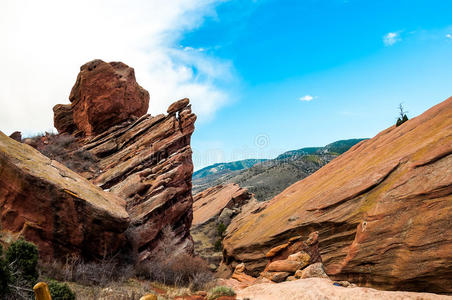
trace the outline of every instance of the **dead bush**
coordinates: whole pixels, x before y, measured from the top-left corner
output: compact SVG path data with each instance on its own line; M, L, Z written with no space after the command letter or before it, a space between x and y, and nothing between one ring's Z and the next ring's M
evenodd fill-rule
M70 169L78 173L87 172L97 172L96 162L98 161L97 158L88 151L82 150L77 140L74 136L65 134L58 135L46 133L45 135L37 136L28 139L33 141L29 143L44 155L61 163Z
M49 278L61 281L67 281L76 282L83 285L96 286L105 286L113 282L120 282L126 280L134 275L134 269L132 265L121 265L117 260L104 260L96 262L84 262L78 259L69 259L64 263L54 261L50 263L41 263L40 271L41 270L40 278Z
M195 257L188 254L175 243L176 240L174 232L167 228L162 231L162 238L160 243L152 252L150 259L139 264L136 269L137 276L169 285L182 286L189 287L194 290L199 290L214 280L214 276L210 270L206 261L199 257Z

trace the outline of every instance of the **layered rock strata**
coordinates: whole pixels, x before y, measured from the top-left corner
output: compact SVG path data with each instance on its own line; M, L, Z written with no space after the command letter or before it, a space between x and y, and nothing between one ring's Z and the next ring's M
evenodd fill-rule
M221 246L221 240L222 238L221 227L225 230L235 216L241 212L243 206L250 202L253 196L245 189L241 188L236 184L228 184L224 185L219 185L208 189L195 195L193 205L193 221L191 233L195 242L195 252L208 261L213 267L218 267L222 259Z
M275 197L262 209L243 218L235 218L229 227L224 243L225 262L231 264L245 262L252 272L262 270L266 252L276 245L284 243L296 233L305 235L314 230L319 231L319 248L327 274L336 280L348 280L359 284L389 289L441 292L452 292L452 287L449 280L452 276L452 233L450 229L452 211L452 97L398 127L392 126L371 139L359 143L312 175L294 184Z
M0 132L0 221L1 225L0 240L6 245L21 236L34 243L38 246L41 258L50 260L55 257L80 256L87 258L102 257L116 254L125 244L125 231L129 225L129 216L125 209L125 201L113 194L105 192L101 189L93 185L84 178L57 162L46 157L28 145L17 142Z
M193 168L190 141L194 128L196 117L191 111L191 107L185 98L178 102L178 110L174 110L170 114L153 116L147 115L133 121L127 121L111 128L99 135L82 140L83 150L88 151L99 159L98 167L102 172L91 179L94 184L120 197L126 201L131 221L128 231L130 240L138 253L140 260L146 259L159 240L163 228L169 226L175 233L178 239L178 243L189 252L193 252L193 244L190 234L190 230L193 214L192 208L193 200L191 193L191 179Z

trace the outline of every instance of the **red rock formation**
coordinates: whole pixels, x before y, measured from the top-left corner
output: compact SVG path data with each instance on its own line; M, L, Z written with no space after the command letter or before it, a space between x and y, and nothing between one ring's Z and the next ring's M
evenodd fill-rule
M241 218L235 218L228 229L229 234L223 242L226 261L233 267L235 263L244 261L250 270L262 268L266 252L276 245L284 243L296 232L305 235L314 230L319 231L319 248L327 274L335 279L352 281L361 284L387 289L417 290L437 292L452 292L450 281L452 274L452 232L450 228L452 211L452 97L417 117L410 120L398 127L393 126L385 130L372 139L359 143L312 175L294 184L273 199L261 210Z
M221 237L218 232L219 225L223 224L225 229L230 223L232 218L241 212L242 207L252 200L256 201L250 193L245 189L241 188L236 184L227 184L225 185L220 185L210 188L199 193L194 196L193 211L193 222L191 230L191 234L195 242L195 252L211 264L217 267L220 263L222 259L221 247L217 246L221 241Z
M130 242L139 255L140 260L146 259L159 241L163 229L169 226L176 234L178 244L189 252L193 251L193 242L190 235L193 199L191 193L191 179L193 171L191 156L190 140L196 118L192 112L187 97L172 104L168 109L168 115L158 115L154 117L145 114L148 108L149 94L136 83L133 69L120 62L106 63L100 60L94 60L83 65L69 97L72 103L70 107L59 105L55 106L55 125L60 132L72 132L77 136L83 136L77 142L82 145L81 151L88 151L98 159L94 169L101 171L96 174L89 174L89 179L96 185L117 195L126 201L131 223L127 231ZM72 131L71 112L73 121L78 130Z
M12 133L9 137L19 142L23 141L22 140L22 136L21 132L17 131L16 131Z
M66 133L71 134L78 129L74 122L72 105L70 104L58 104L53 107L54 117L54 125L58 132L61 133Z
M231 209L235 207L239 208L249 201L252 196L246 189L241 188L236 184L228 184L226 185L219 185L205 190L199 193L194 196L193 211L194 216L193 219L193 226L197 226L206 222L213 217L220 215L224 208L228 208Z
M0 217L1 227L0 241L7 244L20 236L24 236L28 240L33 242L38 246L41 258L50 259L56 257L63 258L67 255L82 256L86 258L99 257L114 254L121 249L125 242L124 232L129 225L129 218L124 206L125 202L117 196L103 191L86 180L57 162L49 159L28 145L17 142L0 132Z
M100 60L94 60L81 66L76 82L72 89L69 98L72 103L71 105L58 105L54 107L55 116L54 121L55 126L59 132L72 133L74 124L83 134L89 136L98 134L113 126L135 117L140 117L147 113L149 102L149 93L138 84L135 78L134 69L121 62L113 62L107 63Z
M90 137L82 141L83 149L88 151L100 159L98 166L102 173L92 178L93 183L125 199L127 203L127 210L130 214L131 224L128 231L141 260L145 259L149 256L150 252L158 242L163 228L169 226L175 231L179 244L190 252L194 249L190 233L193 199L191 193L191 178L193 171L190 142L191 135L194 130L194 124L196 117L192 112L189 104L185 101L185 106L179 105L178 110L169 115L160 115L153 117L147 114L135 121L127 121L111 128L100 135Z

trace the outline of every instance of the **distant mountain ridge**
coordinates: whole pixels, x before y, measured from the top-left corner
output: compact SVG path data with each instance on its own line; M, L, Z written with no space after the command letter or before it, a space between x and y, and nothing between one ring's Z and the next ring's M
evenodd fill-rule
M268 160L266 159L246 159L244 160L236 161L224 163L217 163L203 168L193 173L193 179L202 178L211 175L218 175L223 174L229 171L236 171L246 169L251 167L258 163Z
M323 147L311 147L303 148L286 152L274 159L262 160L247 160L235 162L217 164L209 166L194 173L193 178L193 194L196 194L206 189L220 184L231 183L237 184L241 187L246 188L260 201L265 201L270 199L279 193L291 184L308 176L316 171L336 157L364 139L351 139L347 140L342 140L331 143Z
M309 147L303 148L296 150L288 151L278 156L276 159L283 159L291 156L298 155L324 154L326 153L333 154L342 154L349 150L352 146L366 139L362 138L363 139L354 139L340 140L329 144L323 147Z

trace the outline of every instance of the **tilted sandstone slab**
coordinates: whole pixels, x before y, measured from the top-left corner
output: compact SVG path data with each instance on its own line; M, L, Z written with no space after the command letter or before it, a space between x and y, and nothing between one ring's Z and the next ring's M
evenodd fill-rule
M210 188L199 193L194 196L193 211L194 216L193 219L193 226L197 226L206 222L213 217L219 216L223 209L227 208L231 209L235 207L240 207L246 203L252 196L246 189L239 187L239 185L230 183L232 184L220 185Z
M226 184L216 186L203 191L194 196L193 211L193 219L191 233L195 243L195 252L213 265L218 266L222 259L221 249L215 246L222 238L217 231L221 222L226 228L230 223L232 218L239 213L244 205L251 201L253 195L249 193L246 189L240 187L236 184Z
M358 144L312 175L294 184L273 199L261 210L239 219L235 218L228 230L229 234L224 241L224 251L227 263L246 262L247 268L260 267L265 259L265 253L276 245L284 243L295 233L305 235L314 230L319 232L319 247L327 274L333 278L381 288L441 292L452 292L450 281L452 277L452 233L450 229L452 215L452 97L398 127L390 127L371 139Z
M196 117L191 111L191 107L186 100L182 98L183 105L176 105L178 110L174 111L167 115L160 115L154 116L146 115L134 121L127 121L113 127L99 135L87 138L82 141L83 149L89 151L99 159L98 166L102 172L90 180L95 184L126 200L128 213L130 214L131 224L128 230L130 239L141 260L146 259L159 241L163 228L169 225L174 231L178 240L178 244L189 252L193 251L193 244L190 234L190 230L193 214L192 208L193 200L191 192L191 177L193 172L192 155L190 144L191 135L194 130L194 124Z
M38 246L41 257L45 259L63 258L69 255L82 256L86 258L101 257L114 254L121 249L125 241L124 233L129 224L129 216L125 209L125 202L117 196L103 191L89 182L84 178L57 162L46 157L28 145L17 142L0 132L0 217L1 223L0 240L7 245L19 236L24 237Z

